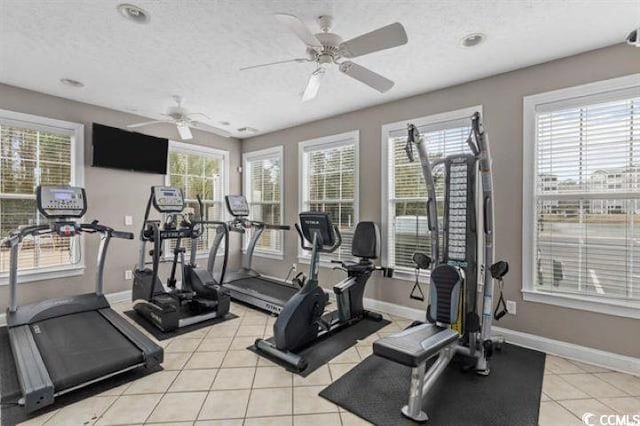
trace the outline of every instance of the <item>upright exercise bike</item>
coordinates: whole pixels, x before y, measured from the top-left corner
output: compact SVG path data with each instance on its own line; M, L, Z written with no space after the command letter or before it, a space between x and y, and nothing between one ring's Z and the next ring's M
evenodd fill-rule
M338 306L337 310L324 314L329 297L318 283L318 266L320 253L332 253L340 247L342 241L339 229L332 224L328 214L320 212L300 212L300 226L295 225L299 235L302 249L311 252L311 260L308 280L301 279L302 288L287 302L273 326L274 336L269 340L258 339L255 343L257 349L283 362L298 371L303 371L308 364L304 357L296 353L322 337L367 318L381 322L382 316L364 309L363 304L364 288L371 274L377 270L385 270L390 277L390 270L377 266L373 262L379 255L379 231L374 222L360 222L357 226L353 237L352 256L361 258L359 262L346 262L334 260L349 276L333 288Z
M185 203L181 189L159 186L153 186L147 205L143 225L140 235L140 247L138 264L135 270L132 297L135 311L164 332L170 331L207 320L225 316L230 310L230 294L220 284L224 276L228 255L228 229L224 222L205 221L202 203L200 202L200 221L195 221L185 214ZM202 234L207 223L217 225L215 237L209 255L208 269L198 268L195 262L197 249L197 240ZM159 270L164 243L169 240L176 241L170 275L165 289L159 277ZM225 242L225 253L221 276L218 280L212 278L216 254L223 238ZM191 251L189 264L185 260L185 248L181 246L182 239L191 240ZM152 258L152 269L146 266L146 242L153 243L153 248L150 253ZM151 206L165 216L163 221L149 219ZM182 280L181 287L177 288L176 270L180 263L182 271Z

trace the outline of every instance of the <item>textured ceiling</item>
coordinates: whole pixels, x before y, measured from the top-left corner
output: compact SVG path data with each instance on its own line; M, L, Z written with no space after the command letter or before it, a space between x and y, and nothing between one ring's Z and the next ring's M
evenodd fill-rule
M183 95L190 111L201 111L214 118L209 122L230 121L229 131L245 126L255 127L262 133L424 92L621 42L632 27L640 25L640 0L527 0L434 0L430 1L328 0L126 0L150 11L151 22L143 26L123 19L116 10L117 0L0 0L0 82L154 118L172 104L171 94ZM317 99L303 105L298 98L314 65L293 63L239 73L239 67L301 56L305 47L273 18L274 12L296 14L316 31L315 17L324 14L334 15L334 31L346 39L396 21L406 26L409 44L353 60L396 81L395 87L382 95L339 73L335 66L327 74ZM475 49L458 48L460 38L475 31L487 34L487 41ZM75 89L59 84L63 76L84 82L85 88Z

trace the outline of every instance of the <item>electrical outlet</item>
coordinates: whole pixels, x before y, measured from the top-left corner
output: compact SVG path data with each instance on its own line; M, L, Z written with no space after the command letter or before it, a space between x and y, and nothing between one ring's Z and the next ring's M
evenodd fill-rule
M133 225L133 220L132 216L127 215L125 216L124 217L124 224L125 226L129 226Z
M508 313L512 315L516 315L516 309L517 305L515 301L507 300L506 303Z
M132 272L131 270L125 270L125 280L132 280L133 277Z

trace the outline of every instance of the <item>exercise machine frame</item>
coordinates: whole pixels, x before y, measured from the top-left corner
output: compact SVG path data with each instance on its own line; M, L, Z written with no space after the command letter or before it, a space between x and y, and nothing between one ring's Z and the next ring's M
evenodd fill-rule
M404 416L423 423L428 419L422 408L424 400L453 357L460 354L473 359L473 368L479 375L488 375L490 371L488 360L492 353L494 345L491 334L493 308L494 278L501 280L508 268L494 267L494 217L493 182L488 138L482 126L480 114L476 112L471 118L471 131L467 143L471 154L457 154L433 161L429 158L426 143L415 126L409 123L405 150L410 161L414 161L413 145L417 146L422 171L427 187L427 210L431 257L427 260L431 267L430 282L430 305L427 311L427 322L376 341L373 347L375 354L412 368L408 404L401 409ZM444 165L445 189L445 217L442 234L444 241L443 253L440 252L440 236L437 213L436 189L433 168ZM427 371L426 363L434 356L438 357Z
M28 413L53 404L56 397L139 367L153 368L163 362L163 349L112 310L104 295L104 269L107 251L112 238L133 239L133 234L117 231L96 221L89 223L81 223L71 219L83 217L86 212L86 194L83 188L66 186L39 186L36 191L39 210L45 218L53 220L45 224L26 226L12 232L1 244L10 249L9 280L9 306L7 310L7 327L21 393L19 404L23 405ZM72 238L85 233L94 233L100 235L100 244L98 249L94 293L90 293L47 300L18 307L17 295L19 247L25 238L54 234L64 238ZM51 369L46 360L60 358L65 354L46 352L60 349L37 345L43 335L56 326L56 320L63 318L67 320L76 316L93 314L96 321L114 336L119 336L120 343L140 353L137 359L127 365L105 369L98 359L101 351L109 349L99 333L95 335L95 341L78 341L80 334L64 327L58 332L64 335L66 348L84 351L85 356L80 361L85 365L82 371L82 378L68 378L72 373ZM85 327L81 318L71 323L75 327ZM60 201L49 195L57 193L67 194ZM56 386L56 382L73 384L66 386ZM97 357L90 356L94 349Z
M330 297L319 284L318 271L321 253L334 253L342 243L342 238L338 227L332 224L328 214L321 212L304 212L300 215L300 225L294 224L299 235L301 248L311 252L308 278L299 291L289 300L276 320L273 327L274 336L270 339L257 339L254 344L258 350L279 360L299 372L307 369L308 361L298 353L322 338L335 333L366 318L379 322L383 319L382 315L364 309L363 302L364 289L372 273L377 270L389 271L374 264L373 260L379 256L379 231L374 222L360 222L355 229L352 246L352 256L361 258L359 262L331 261L348 274L347 278L333 287L338 309L324 314Z

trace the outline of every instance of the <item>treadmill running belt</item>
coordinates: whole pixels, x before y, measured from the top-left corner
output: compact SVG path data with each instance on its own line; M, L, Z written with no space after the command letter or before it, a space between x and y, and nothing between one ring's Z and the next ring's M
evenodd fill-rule
M284 303L290 299L293 295L297 293L299 289L291 286L262 278L252 277L251 277L235 281L224 285L224 286L237 291L256 296L261 294L273 299L280 300Z
M33 335L56 391L70 388L109 374L114 373L143 362L143 355L141 351L115 328L97 311L89 311L45 320L31 325Z

